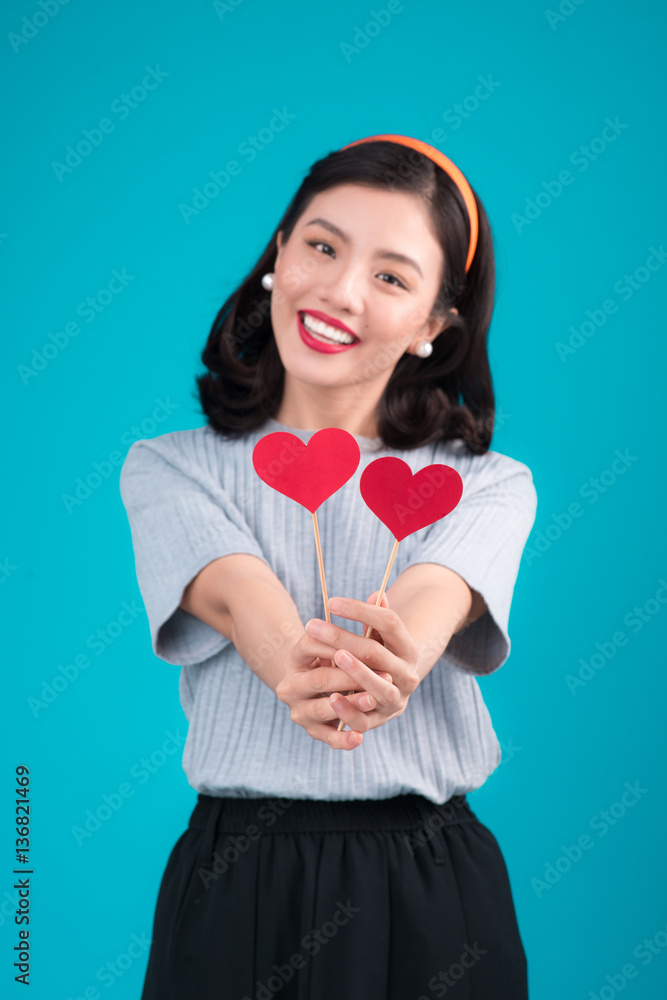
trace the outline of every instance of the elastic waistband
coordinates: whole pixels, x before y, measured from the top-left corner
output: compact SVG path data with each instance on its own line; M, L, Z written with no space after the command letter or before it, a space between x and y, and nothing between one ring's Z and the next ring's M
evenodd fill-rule
M465 794L454 796L443 804L437 804L416 793L383 799L345 800L338 801L324 800L276 798L235 798L211 796L199 793L197 802L189 819L189 827L214 832L245 833L248 827L254 826L264 833L357 831L366 830L391 830L412 829L428 823L439 828L445 825L479 821L468 804Z

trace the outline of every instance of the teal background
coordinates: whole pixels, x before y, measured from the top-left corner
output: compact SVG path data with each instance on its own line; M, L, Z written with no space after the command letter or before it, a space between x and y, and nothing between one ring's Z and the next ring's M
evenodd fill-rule
M665 266L639 273L628 295L627 280L667 238L663 82L666 14L657 1L563 3L555 21L542 2L407 2L363 48L345 49L372 18L368 4L344 0L328 5L242 0L229 5L142 2L95 5L72 0L36 30L23 22L44 9L29 0L5 3L0 14L4 136L0 253L5 284L2 386L7 476L0 532L5 647L0 896L0 961L6 997L24 995L13 979L13 784L16 765L30 766L33 833L32 990L33 999L139 998L147 952L98 979L97 971L126 954L133 937L149 939L160 877L196 799L174 752L147 774L139 763L188 726L178 701L178 670L153 657L143 611L97 654L87 638L117 619L123 602L140 604L129 530L118 487L118 467L131 441L202 424L193 391L200 353L216 310L256 259L312 161L361 136L388 131L412 135L438 145L462 169L484 202L494 233L499 279L490 348L500 419L492 447L530 465L540 503L519 575L509 624L513 646L510 662L480 684L504 751L502 764L469 802L497 837L507 862L535 1000L663 997L667 976L664 827L665 605L654 599L667 570L663 525ZM134 794L79 847L71 831L126 781ZM52 165L106 116L116 127L60 180ZM181 209L232 158L243 167L224 190L186 223ZM295 116L250 163L238 146L270 122L276 107ZM610 298L618 309L562 361L557 348ZM167 74L125 118L111 110L119 96L140 85L149 65ZM76 307L108 285L114 269L133 277L87 324ZM86 652L91 662L44 709L31 709L61 669ZM80 332L33 376L23 370L65 325L79 320ZM536 882L586 833L594 845L547 887ZM574 180L524 225L516 217L568 168ZM620 801L626 782L641 785L640 797L601 834L598 815ZM580 148L601 135L607 117L627 126L583 168ZM109 475L69 512L63 500L95 464ZM603 661L573 693L567 683L597 651ZM474 108L474 88L490 74L495 89ZM627 448L632 460L623 473L604 473ZM468 113L456 123L454 105L467 100ZM628 638L621 648L610 641L619 630ZM654 951L634 951L647 938Z

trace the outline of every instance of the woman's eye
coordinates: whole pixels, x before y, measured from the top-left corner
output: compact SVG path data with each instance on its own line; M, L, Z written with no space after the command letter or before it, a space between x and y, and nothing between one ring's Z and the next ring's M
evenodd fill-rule
M333 248L328 244L323 241L319 241L315 240L316 241L306 241L309 246L316 247L327 247L328 249L333 251Z
M314 240L312 241L306 241L307 245L311 246L314 248L322 247L326 248L325 252L331 250L331 254L326 255L335 255L335 252L331 246L324 241ZM382 272L382 274L391 279L391 284L396 282L396 286L406 289L407 287L402 281L395 276L390 274L387 272ZM383 282L386 283L390 283L390 282Z
M383 272L383 274L385 274L390 278L397 283L399 287L406 288L405 284L393 275Z

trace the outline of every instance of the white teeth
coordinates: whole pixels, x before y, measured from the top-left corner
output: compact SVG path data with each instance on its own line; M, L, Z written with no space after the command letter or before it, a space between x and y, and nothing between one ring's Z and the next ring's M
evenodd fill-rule
M325 341L332 341L343 344L350 344L354 342L354 338L343 331L329 325L313 317L307 313L302 314L302 322L305 328L318 339Z

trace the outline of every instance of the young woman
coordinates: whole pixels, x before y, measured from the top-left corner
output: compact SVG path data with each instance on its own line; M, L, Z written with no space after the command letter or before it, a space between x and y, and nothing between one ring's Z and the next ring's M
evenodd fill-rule
M179 696L190 725L182 765L198 796L189 824L171 852L159 890L143 1000L397 999L442 997L456 985L459 1000L521 1000L527 996L527 967L505 862L493 833L472 812L465 794L480 787L500 762L500 748L475 676L489 674L507 661L509 609L521 555L535 518L536 495L529 467L490 449L495 403L485 343L493 310L494 260L490 227L483 206L458 169L435 148L407 136L373 136L345 147L314 163L255 266L217 315L201 358L208 371L196 380L207 425L134 443L121 473L121 491L132 531L137 573L156 655L181 667ZM355 476L319 508L319 522L332 621L325 621L310 514L259 480L251 461L257 440L280 429L307 441L315 430L339 427L356 436L362 456ZM394 539L361 499L358 479L368 463L385 454L400 457L415 471L435 462L455 467L463 479L463 498L451 515L401 541L382 606L374 605Z

